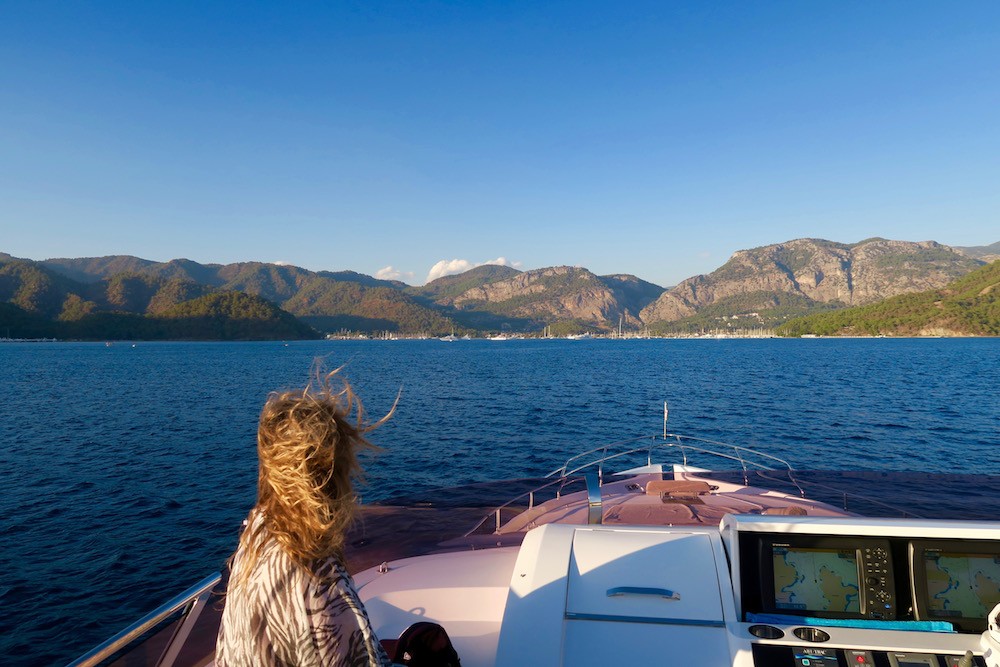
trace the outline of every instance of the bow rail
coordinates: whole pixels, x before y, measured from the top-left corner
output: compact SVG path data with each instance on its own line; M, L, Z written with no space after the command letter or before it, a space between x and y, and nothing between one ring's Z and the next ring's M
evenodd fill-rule
M641 436L599 446L571 457L564 464L545 475L548 481L497 506L466 535L478 533L484 529L498 533L505 522L504 511L526 501L528 510L535 508L539 495L547 490L559 498L568 486L584 483L589 505L589 523L599 523L600 503L599 489L603 483L605 463L622 460L644 453L647 467L654 465L654 454L678 453L683 466L689 467L689 454L706 455L729 462L736 462L743 475L744 486L749 486L748 474L751 470L775 472L787 477L803 499L807 495L795 476L793 467L784 459L749 448L721 442L669 433L659 435ZM719 472L725 469L716 467L710 471ZM657 462L662 465L662 457L656 456Z
M749 484L747 475L750 470L779 471L787 474L803 498L806 494L795 478L792 466L784 459L749 448L711 440L670 433L660 435L642 436L600 446L571 457L560 467L548 473L546 477L567 477L596 466L599 479L603 479L605 463L645 453L647 466L653 465L655 454L664 454L670 451L679 452L683 466L689 466L689 454L696 453L738 463L744 475L744 483ZM645 445L635 446L644 441Z

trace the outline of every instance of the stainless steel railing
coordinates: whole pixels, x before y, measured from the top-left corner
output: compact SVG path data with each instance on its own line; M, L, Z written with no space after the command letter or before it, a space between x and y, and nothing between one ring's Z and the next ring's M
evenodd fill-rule
M674 452L679 453L682 465L689 466L689 454L705 455L728 462L735 462L742 471L744 484L749 485L749 470L777 472L788 478L789 482L795 486L801 497L805 497L805 491L796 479L791 465L783 459L749 448L721 442L669 433L649 436L641 436L596 447L571 457L560 467L544 476L552 480L516 497L497 507L467 535L479 532L490 517L494 517L495 531L499 532L503 523L502 512L520 501L527 500L527 510L534 507L537 494L551 487L556 487L556 498L566 485L575 481L584 481L588 507L588 523L600 523L594 516L601 510L600 487L603 482L605 464L613 461L620 462L627 457L645 453L647 465L652 465L654 456ZM596 480L593 472L588 470L596 467ZM646 443L640 446L635 443Z
M654 452L660 454L672 450L680 453L683 465L688 466L688 454L697 453L738 463L744 475L744 482L748 483L747 475L750 469L772 471L779 470L787 474L802 496L804 491L795 479L793 469L789 463L781 458L748 448L710 440L669 433L661 435L645 436L624 440L594 448L571 457L560 467L548 473L545 477L565 477L596 466L599 479L603 479L604 466L607 462L645 453L647 465L652 465ZM647 442L642 446L633 446L639 442Z
M177 652L177 647L183 643L215 587L220 581L221 575L217 573L206 578L170 600L120 632L70 663L67 667L92 667L102 663L170 620L172 616L181 611L182 620L163 654L155 664L166 667L172 664Z

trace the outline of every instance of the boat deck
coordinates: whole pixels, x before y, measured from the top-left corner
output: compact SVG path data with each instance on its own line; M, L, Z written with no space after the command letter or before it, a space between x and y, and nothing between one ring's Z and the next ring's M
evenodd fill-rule
M370 587L363 593L381 639L391 639L416 616L444 620L467 666L491 665L500 643L499 624L504 614L500 589L508 587L525 537L534 527L557 524L587 528L592 518L591 497L583 478L558 480L532 478L430 491L362 506L347 539L348 566L361 586L372 583L379 564L388 563L391 575L403 569L418 583L407 596ZM621 478L608 475L600 489L600 521L608 531L646 525L676 531L718 533L721 516L755 516L776 519L848 517L847 506L868 516L914 516L995 520L1000 502L1000 477L930 475L919 473L838 473L834 482L828 472L795 472L794 479L773 471L743 471L727 473L695 474L647 473ZM212 664L221 601L201 593L189 600L200 607L193 623L178 615L166 617L118 656L93 662L86 656L75 664L145 665L165 664L202 666ZM452 586L454 597L428 589L428 583L443 561L418 557L449 552L452 574L478 572L482 577L476 585ZM904 496L910 511L902 514L885 503ZM873 500L843 492L843 488L865 489ZM160 659L172 642L175 660L165 663ZM809 496L834 505L801 498L803 488Z

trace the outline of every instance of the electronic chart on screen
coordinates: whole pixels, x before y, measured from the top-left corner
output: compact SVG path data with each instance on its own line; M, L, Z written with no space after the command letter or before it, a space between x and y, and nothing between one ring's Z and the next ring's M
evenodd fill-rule
M923 608L918 603L918 612L931 619L951 620L972 619L985 619L990 610L1000 601L1000 555L993 553L974 552L917 544L914 548L915 561L914 576L922 575L922 579L915 582Z
M855 612L860 613L859 583L856 551L852 549L830 549L778 547L772 551L775 595L775 608L783 610L805 610Z

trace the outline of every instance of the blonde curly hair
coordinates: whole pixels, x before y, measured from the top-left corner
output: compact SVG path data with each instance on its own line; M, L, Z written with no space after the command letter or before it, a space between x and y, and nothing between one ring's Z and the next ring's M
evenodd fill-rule
M239 542L237 553L243 552L238 580L247 580L270 537L295 562L309 570L308 562L343 554L345 532L354 516L357 501L351 480L364 479L357 455L359 451L377 449L364 435L383 424L394 414L396 403L382 419L370 424L365 423L363 405L348 382L338 375L341 368L325 375L318 375L306 388L270 394L260 414L257 441L259 461L258 497Z

